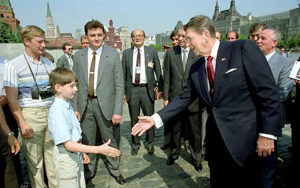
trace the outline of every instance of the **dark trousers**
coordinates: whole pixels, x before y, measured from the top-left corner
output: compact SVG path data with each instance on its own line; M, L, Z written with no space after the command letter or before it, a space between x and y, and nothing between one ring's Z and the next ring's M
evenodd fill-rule
M4 135L1 129L0 132L0 187L7 188L18 188L18 183L15 170L14 167L13 161L11 155L11 151L10 153L9 147L7 143L7 139Z
M140 116L140 109L141 109L144 115L147 116L151 116L154 112L154 101L151 100L148 94L148 91L147 86L142 87L138 87L132 86L131 89L131 94L130 99L128 102L129 112L131 120L131 127L133 127L138 121L138 116ZM146 140L145 147L149 149L153 147L154 147L154 140L155 130L153 126L152 128L147 131L146 132ZM132 136L132 147L136 149L139 149L140 145L140 137L138 136Z
M202 153L202 125L201 120L199 112L187 112L186 127L186 129L189 134L189 135L188 139L191 147L190 148L190 152L192 160L194 165L198 165L201 163Z
M18 125L10 110L8 105L4 105L6 106L2 106L3 111L6 119L6 121L9 127L14 133L16 138L18 138ZM18 182L20 185L23 184L22 174L21 165L19 157L19 154L15 155L12 155L12 159L14 164L15 169L18 181Z
M101 139L100 137L101 144L106 142L111 138L111 142L110 146L118 149L119 143L120 131L120 125L113 125L111 121L106 120L101 110L97 99L88 98L87 107L85 111L82 116L81 124L82 132L82 140L83 144L95 146L97 142L97 136L99 131ZM97 169L97 164L98 162L96 154L91 154L91 153L87 155L89 155L90 159L90 164L84 165L85 171L85 177L87 180L92 178L95 176ZM106 157L108 163L108 167L111 174L115 176L120 176L120 171L119 167L120 161L119 157L111 158L113 157Z
M208 159L208 163L210 170L210 179L212 188L223 188L227 187L234 188L261 188L261 175L259 167L259 163L258 158L256 153L253 153L253 156L249 156L247 160L243 166L238 166L231 156L227 149L216 124L214 118L210 115L208 119L206 128L207 132L206 137L207 151Z
M277 141L275 141L275 151L270 155L266 157L259 158L261 167L262 179L263 187L266 188L272 188L274 184L276 172L276 165L278 153L277 148Z

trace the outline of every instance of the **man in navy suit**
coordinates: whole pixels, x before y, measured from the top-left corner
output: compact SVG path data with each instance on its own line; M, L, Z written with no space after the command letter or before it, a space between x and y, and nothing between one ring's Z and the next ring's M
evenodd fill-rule
M213 188L220 187L256 187L261 187L261 176L259 173L259 164L257 155L264 158L274 152L274 139L281 134L280 100L277 88L271 71L267 61L256 44L248 40L243 40L231 42L220 41L215 38L215 30L211 21L207 16L198 16L191 19L185 26L187 33L188 45L196 55L203 56L199 60L192 65L190 72L188 81L180 95L170 103L163 109L150 117L139 117L139 122L132 128L132 135L142 135L146 130L154 125L159 127L168 122L183 110L199 96L207 110L209 116L206 125L206 141L208 162L210 169L211 184Z

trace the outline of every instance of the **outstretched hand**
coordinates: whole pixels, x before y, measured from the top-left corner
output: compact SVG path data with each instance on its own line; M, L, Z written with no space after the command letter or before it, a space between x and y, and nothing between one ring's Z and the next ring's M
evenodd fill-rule
M139 120L138 123L136 123L132 129L131 133L133 136L137 136L136 135L140 136L146 131L152 127L153 127L155 123L152 117L148 116L143 116L145 117L138 117Z
M110 138L107 142L99 146L99 150L98 153L102 153L100 154L111 157L117 157L121 155L121 153L118 149L112 148L114 147L109 146L111 142Z

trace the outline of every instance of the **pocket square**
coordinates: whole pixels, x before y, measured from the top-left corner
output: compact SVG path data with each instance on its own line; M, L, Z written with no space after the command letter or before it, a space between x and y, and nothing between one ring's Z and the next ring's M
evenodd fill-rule
M225 72L225 74L227 74L234 71L238 70L238 68L231 68L231 69Z

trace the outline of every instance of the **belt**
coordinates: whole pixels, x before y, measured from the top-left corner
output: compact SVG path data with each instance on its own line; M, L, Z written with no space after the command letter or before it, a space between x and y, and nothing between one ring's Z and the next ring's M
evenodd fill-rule
M96 96L92 96L88 95L88 97L92 99L96 99L98 97Z
M137 84L133 83L131 84L135 87L143 87L147 86L147 83Z

